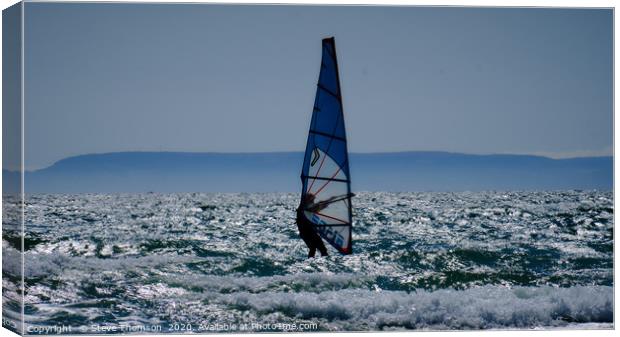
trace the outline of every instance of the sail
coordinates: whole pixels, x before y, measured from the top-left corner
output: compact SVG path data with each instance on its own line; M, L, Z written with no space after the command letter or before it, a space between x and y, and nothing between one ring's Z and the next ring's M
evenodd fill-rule
M352 214L349 164L338 70L334 37L322 40L322 59L314 106L302 170L302 202L308 193L314 195L314 205L321 205L312 211L307 210L303 213L313 224L318 234L343 254L352 254Z

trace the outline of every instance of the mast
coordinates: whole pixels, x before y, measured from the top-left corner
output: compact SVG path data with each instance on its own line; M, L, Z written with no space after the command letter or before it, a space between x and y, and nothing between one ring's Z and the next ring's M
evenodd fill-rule
M340 97L339 101L340 103L340 107L343 117L343 128L345 128L345 134L346 132L346 128L344 122L344 110L342 100L342 91L340 83L341 83L340 79L337 54L336 50L335 37L331 37L327 39L330 40L333 45L333 49L335 64L336 74L336 78L338 85L339 90L340 88ZM352 226L353 223L352 218L352 204L350 199L348 203L349 215L349 222ZM348 142L345 142L345 149L347 166L349 166L348 153ZM352 230L349 231L350 252L352 255ZM352 195L350 186L350 182L347 186L347 191L348 195Z

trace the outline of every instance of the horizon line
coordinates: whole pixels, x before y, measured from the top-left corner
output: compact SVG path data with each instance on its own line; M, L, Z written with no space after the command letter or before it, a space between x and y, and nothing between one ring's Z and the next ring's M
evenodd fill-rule
M439 150L403 150L401 151L384 151L354 152L349 152L350 155L364 154L365 155L396 154L417 153L432 153L458 155L477 156L481 157L488 156L513 156L534 157L552 160L565 160L591 158L603 158L614 157L614 153L601 155L602 154L565 156L551 156L540 152L536 153L472 153L451 151ZM33 172L47 169L62 161L72 158L87 156L92 156L103 155L139 153L144 154L148 153L153 154L204 154L227 155L278 154L284 154L303 153L303 151L272 151L238 152L232 151L228 152L216 151L180 151L164 150L160 151L146 150L130 150L128 151L100 152L87 153L68 156L58 160L49 165L36 168L24 168L24 172ZM10 169L3 167L3 171L16 172L20 172L20 170Z

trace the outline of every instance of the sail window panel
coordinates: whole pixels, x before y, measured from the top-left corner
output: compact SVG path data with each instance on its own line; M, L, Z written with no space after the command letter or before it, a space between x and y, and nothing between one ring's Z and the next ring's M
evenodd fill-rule
M318 177L328 179L347 180L346 172L343 169L343 163L338 163L334 161L331 157L327 155L319 148L315 148L315 150L311 151L310 164L308 172L308 176L313 177ZM343 160L346 158L341 158L339 159ZM339 146L333 146L336 148Z
M315 180L313 183L311 178L307 193L315 194L315 203L325 206L326 207L314 213L322 216L323 223L314 222L317 224L346 224L350 222L349 206L350 200L347 183L336 181Z

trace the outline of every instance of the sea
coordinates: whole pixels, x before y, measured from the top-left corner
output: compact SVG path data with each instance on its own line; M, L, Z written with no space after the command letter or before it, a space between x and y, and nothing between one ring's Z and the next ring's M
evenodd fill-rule
M25 207L24 326L28 334L166 333L438 330L501 329L613 329L613 193L609 191L569 191L418 192L414 193L361 192L353 199L353 255L343 256L329 246L330 256L309 259L294 222L299 195L291 193L163 194L49 194L27 195ZM15 212L18 200L4 197L3 268L4 324L20 319L21 281L19 222Z

